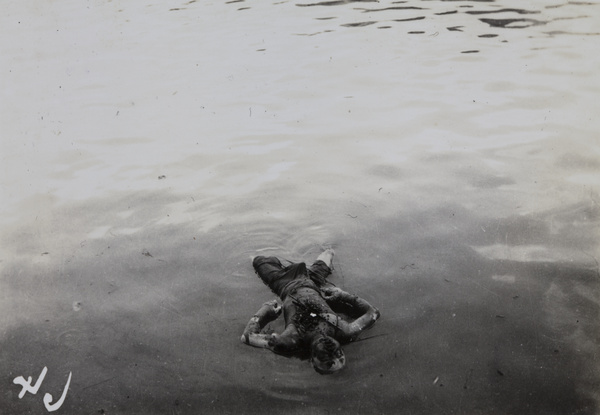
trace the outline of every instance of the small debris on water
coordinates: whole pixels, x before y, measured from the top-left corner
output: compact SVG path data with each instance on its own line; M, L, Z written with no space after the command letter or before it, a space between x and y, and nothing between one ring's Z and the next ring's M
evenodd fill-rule
M437 383L439 380L439 376L435 378L433 382L433 385L437 384Z
M161 180L166 179L166 175L160 175L159 177L158 175L158 180Z
M154 257L149 253L149 251L145 249L142 251L142 255L150 257Z

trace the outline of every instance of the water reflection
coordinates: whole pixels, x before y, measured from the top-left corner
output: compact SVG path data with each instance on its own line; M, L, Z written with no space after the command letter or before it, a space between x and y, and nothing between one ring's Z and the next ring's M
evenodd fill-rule
M190 2L169 12L162 3L156 16L129 12L132 23L122 24L124 35L91 46L115 69L105 68L68 48L47 58L52 45L43 43L36 61L45 73L65 73L65 62L82 62L96 74L49 78L70 95L58 107L65 133L42 149L55 159L47 169L34 172L43 184L15 215L14 225L3 230L1 326L3 332L0 373L7 377L16 366L43 364L44 351L52 350L56 366L67 356L77 372L67 413L92 413L108 407L119 413L224 413L303 412L299 404L313 405L314 412L435 414L441 407L456 413L593 413L597 406L585 401L597 379L597 299L588 293L597 292L598 171L594 98L597 76L580 47L530 60L534 47L574 46L546 36L573 32L559 23L590 10L572 2L522 13L509 2L372 2L270 3L255 1L220 3ZM374 300L385 316L371 334L387 335L351 345L352 363L338 379L319 378L302 362L247 350L238 343L239 330L269 293L253 274L248 257L256 253L273 254L293 261L314 259L324 243L336 248L335 284ZM37 89L20 95L46 98L18 106L13 131L31 131L25 114L46 114L50 90L38 89L38 74L15 60L7 80L23 72ZM229 18L193 25L200 7ZM11 176L28 186L33 175L13 163ZM0 403L10 413L26 412L6 393ZM514 19L496 27L480 19ZM107 113L81 111L100 102ZM128 119L121 103L136 99ZM86 37L72 29L65 44ZM91 22L66 14L65 21L87 25ZM285 36L303 29L314 37ZM490 44L503 53L480 54ZM162 41L148 41L148 26ZM532 14L544 25L521 20ZM546 40L532 46L528 39L538 36ZM158 68L142 78L146 65ZM145 59L129 59L137 49ZM105 18L94 27L107 27Z
M376 9L356 9L359 10L363 10L365 13L370 12L376 12L390 10L423 10L425 9L421 7L407 6L397 6L393 7L389 7Z
M547 22L530 19L479 19L483 22L488 24L492 27L509 28L525 28L533 26L546 24Z
M481 14L491 14L495 13L512 12L519 14L538 14L541 12L539 11L530 11L518 9L509 9L505 8L505 9L494 10L480 11L466 11L467 14L472 14L476 15Z
M315 3L311 3L305 4L307 3L296 4L296 5L301 7L322 6L331 6L344 5L352 3L360 3L373 2L377 3L380 1L376 0L334 0L330 1L327 1Z
M351 28L360 28L380 24L376 28L383 29L390 29L395 27L386 23L407 23L426 20L435 20L436 16L453 16L446 23L446 30L464 32L463 28L468 27L472 30L477 30L477 21L496 29L525 29L548 25L566 19L587 19L588 15L567 16L577 7L594 5L587 2L569 2L561 4L546 6L542 9L536 10L531 10L513 7L509 4L502 8L503 3L510 3L510 0L503 2L495 0L430 0L418 2L404 1L392 1L382 7L373 8L355 7L347 9L358 3L383 3L377 0L332 0L328 1L294 3L297 7L318 9L322 7L331 8L335 6L342 7L347 6L344 11L343 16L349 16L348 11L356 14L356 21L340 23L338 27ZM452 25L454 21L466 22L464 16L478 16L491 14L502 14L503 18L479 18L466 24ZM363 21L358 18L358 13L375 13L382 16L381 20L373 20ZM538 34L543 36L574 33L561 28ZM565 16L555 16L546 15L545 10L554 10L559 8L564 10ZM464 10L474 7L467 2L494 7L488 10ZM429 30L412 27L406 32L410 34L426 34ZM514 17L531 14L536 14L546 17L541 19ZM399 17L398 13L408 13L416 11L420 12L418 16ZM306 35L312 35L328 33L335 31L333 27ZM583 36L600 34L592 30L575 33ZM442 10L448 8L448 3L456 3L455 10ZM316 20L334 19L336 17L321 17L315 16ZM499 35L478 36L491 39ZM238 3L246 0L234 0L227 3ZM429 15L421 14L429 9ZM250 6L237 10L248 10ZM427 7L422 6L427 3ZM287 2L275 3L280 4Z

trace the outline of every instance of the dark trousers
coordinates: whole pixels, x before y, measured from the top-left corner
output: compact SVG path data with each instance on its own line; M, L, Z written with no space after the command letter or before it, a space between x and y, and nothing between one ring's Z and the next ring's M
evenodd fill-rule
M317 286L321 286L326 283L326 278L331 274L331 270L322 260L317 260L308 270L304 262L284 266L278 258L274 257L269 257L259 256L254 258L253 262L253 266L256 272L263 282L277 295L282 298L283 290L286 285L292 281L299 278L310 278Z

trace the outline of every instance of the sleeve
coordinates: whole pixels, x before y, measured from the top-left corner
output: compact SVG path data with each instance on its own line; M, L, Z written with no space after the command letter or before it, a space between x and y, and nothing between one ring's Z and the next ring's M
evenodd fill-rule
M249 322L245 331L241 338L241 341L246 344L254 347L268 349L277 354L288 356L295 355L299 350L299 337L296 328L291 324L280 334L274 333L268 334L260 333L260 319L257 319L255 315Z
M379 310L363 299L359 297L340 290L341 291L334 301L338 304L344 304L352 309L353 314L358 317L349 322L344 321L331 314L326 315L325 318L338 327L349 340L355 340L363 331L368 329L373 326L380 316Z
M271 334L259 333L264 326L263 324L261 328L261 320L258 316L253 316L248 323L241 337L242 343L255 347L262 348L269 348L269 343L272 339L275 334L273 333ZM268 323L264 323L265 325Z
M275 334L267 334L261 333L261 330L270 322L276 319L281 313L281 308L275 300L273 300L263 304L254 316L248 322L241 337L242 343L255 347L264 348L269 348L269 342L278 335Z

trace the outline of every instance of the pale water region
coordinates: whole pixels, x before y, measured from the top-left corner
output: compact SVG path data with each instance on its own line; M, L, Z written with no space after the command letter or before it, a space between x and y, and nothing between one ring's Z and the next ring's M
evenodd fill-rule
M55 414L600 414L599 320L600 128L600 4L594 1L437 0L143 1L7 0L0 18L1 95L0 414L47 414L46 393L65 398ZM249 257L265 254L310 263L326 246L336 249L332 282L378 306L383 317L360 341L346 346L347 368L333 376L319 376L304 359L287 358L240 344L239 337L250 316L272 295L254 274ZM38 379L46 366L38 391L21 394L18 377Z

